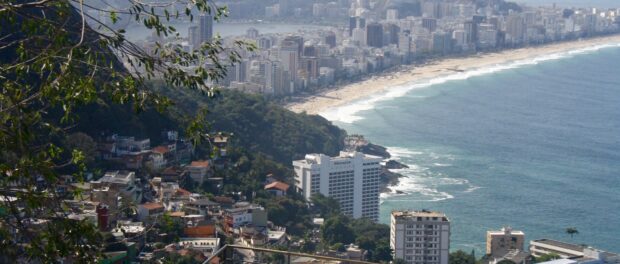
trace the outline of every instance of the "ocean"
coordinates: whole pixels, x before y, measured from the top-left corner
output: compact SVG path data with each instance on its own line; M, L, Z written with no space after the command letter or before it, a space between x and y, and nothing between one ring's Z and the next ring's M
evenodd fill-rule
M405 176L395 188L405 194L382 194L380 222L389 223L390 211L397 209L427 209L445 212L452 222L451 249L475 250L478 257L483 255L486 231L508 226L525 232L527 240L550 238L578 244L585 244L606 250L620 252L620 66L620 45L614 44L508 63L393 88L389 91L321 114L349 132L363 134L371 141L387 147L393 158L411 167L398 171ZM567 227L576 227L580 233L572 238L564 232Z

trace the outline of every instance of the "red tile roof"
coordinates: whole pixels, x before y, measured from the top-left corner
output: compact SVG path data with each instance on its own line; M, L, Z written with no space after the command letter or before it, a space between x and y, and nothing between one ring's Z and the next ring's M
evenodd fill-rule
M182 188L178 188L176 191L176 193L177 195L190 196L191 194L192 193Z
M143 206L143 207L149 210L161 208L163 208L163 205L158 203L146 203L141 205Z
M169 152L169 150L167 146L158 146L154 148L150 151L157 153L164 154L168 152Z
M233 198L221 196L217 196L213 199L218 203L222 203L233 204L234 202Z
M177 170L173 167L168 167L164 169L161 174L168 175L174 175L178 174Z
M289 189L289 185L285 183L277 181L276 181L264 186L265 191L266 190L271 189L276 189L285 192Z
M197 161L192 161L190 166L195 167L209 167L209 161L201 160Z
M172 217L180 217L185 216L185 212L179 211L175 212L172 212L168 214Z

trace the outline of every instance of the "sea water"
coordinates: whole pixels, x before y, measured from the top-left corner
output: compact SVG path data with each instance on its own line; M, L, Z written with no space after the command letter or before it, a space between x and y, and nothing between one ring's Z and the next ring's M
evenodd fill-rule
M451 249L475 250L478 256L483 255L486 231L508 226L525 232L527 240L550 238L620 252L620 45L610 44L503 64L395 87L381 94L321 114L349 132L363 134L374 143L387 146L394 159L409 165L408 169L396 170L405 176L394 189L403 193L381 194L380 222L389 223L390 211L397 209L427 209L445 212L452 222ZM580 233L572 238L564 232L567 227L576 227Z

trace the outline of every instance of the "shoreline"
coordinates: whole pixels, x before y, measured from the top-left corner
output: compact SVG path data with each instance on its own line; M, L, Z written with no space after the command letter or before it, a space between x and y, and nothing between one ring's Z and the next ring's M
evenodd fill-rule
M297 102L289 103L284 107L294 112L318 115L331 109L350 104L354 102L389 92L396 87L470 71L487 67L505 65L523 60L539 58L545 56L590 48L605 45L620 44L620 35L613 35L566 42L552 43L541 46L511 49L493 53L485 53L459 58L448 58L431 61L422 66L410 65L404 65L397 71L388 71L366 76L368 79L327 90L306 97Z

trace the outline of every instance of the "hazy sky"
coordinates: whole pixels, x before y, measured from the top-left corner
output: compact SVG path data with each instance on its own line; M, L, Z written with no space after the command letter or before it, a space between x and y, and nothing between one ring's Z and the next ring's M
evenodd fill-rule
M620 0L515 0L515 2L521 3L525 3L529 5L535 6L540 5L550 5L555 3L559 6L574 7L599 7L603 8L616 7L620 7Z

